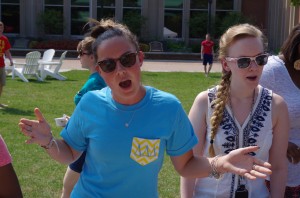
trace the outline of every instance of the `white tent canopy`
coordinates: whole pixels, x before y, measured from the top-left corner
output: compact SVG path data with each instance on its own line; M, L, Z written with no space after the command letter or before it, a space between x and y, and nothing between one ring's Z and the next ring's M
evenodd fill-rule
M176 38L178 34L177 33L172 31L169 29L165 27L164 26L164 31L163 32L164 38Z

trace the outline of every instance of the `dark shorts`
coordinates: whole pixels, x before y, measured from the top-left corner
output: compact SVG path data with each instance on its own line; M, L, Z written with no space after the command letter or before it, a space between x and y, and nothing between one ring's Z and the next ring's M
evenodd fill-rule
M69 168L74 171L78 173L81 173L82 171L83 165L85 161L86 153L86 151L84 151L80 157L74 162L69 165Z
M6 76L5 67L0 67L0 85L4 86L6 83Z
M207 63L210 65L213 63L213 55L211 54L204 54L203 57L203 65L205 65L206 67Z

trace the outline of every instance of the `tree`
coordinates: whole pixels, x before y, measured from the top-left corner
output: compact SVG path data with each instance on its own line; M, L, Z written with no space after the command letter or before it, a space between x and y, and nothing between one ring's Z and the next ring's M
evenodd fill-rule
M123 20L124 24L126 24L131 31L139 37L141 36L141 30L144 26L146 21L146 18L139 13L134 11L129 11L125 13L124 16Z
M216 17L215 22L215 36L218 37L222 35L228 28L234 25L240 24L243 23L253 23L252 19L246 17L240 13L238 12L229 12L226 16L222 17Z
M63 14L61 11L52 9L49 9L44 12L40 13L37 21L37 25L42 34L63 34L64 25L64 21Z
M291 0L291 5L297 7L295 6L299 6L300 4L300 0Z
M201 38L205 36L207 32L207 30L208 16L206 12L200 12L191 17L189 23L190 37L193 38Z

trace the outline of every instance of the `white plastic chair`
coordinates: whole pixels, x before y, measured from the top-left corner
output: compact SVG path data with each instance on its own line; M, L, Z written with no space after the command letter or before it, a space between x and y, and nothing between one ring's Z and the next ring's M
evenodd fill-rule
M66 51L64 52L63 52L58 62L52 62L54 61L40 63L41 67L41 71L40 69L41 75L41 79L43 80L48 76L50 76L59 80L66 80L67 78L59 73L59 71L63 63L63 61L65 58L67 51ZM49 65L49 68L45 67L45 65Z
M38 60L40 59L41 55L41 53L37 51L33 51L26 54L25 61L25 63L21 63L15 62L14 64L14 68L12 72L12 77L13 79L16 75L17 76L23 80L25 82L29 82L25 75L30 76L34 76L38 79L37 80L41 81L41 79L38 74L38 65L39 67ZM22 67L17 67L20 66Z
M52 61L55 53L55 50L53 49L49 49L45 51L44 52L41 60L39 60L39 63ZM44 65L44 68L49 68L49 65Z
M150 48L150 52L162 52L163 50L163 44L161 42L157 41L153 41L149 43Z

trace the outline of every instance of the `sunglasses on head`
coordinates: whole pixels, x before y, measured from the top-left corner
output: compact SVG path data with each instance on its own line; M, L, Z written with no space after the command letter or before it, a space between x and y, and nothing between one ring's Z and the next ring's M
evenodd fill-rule
M90 53L84 52L81 50L78 51L79 56L88 55L90 55Z
M249 67L252 61L255 61L256 64L260 66L266 65L268 61L268 56L270 56L266 53L267 54L261 54L257 56L253 57L242 57L236 58L226 57L225 59L228 61L236 61L238 67L244 69L242 68L246 68Z
M116 67L117 61L121 61L120 62L123 67L129 68L133 66L136 62L136 55L139 53L135 52L130 53L124 54L122 56L116 59L107 59L100 61L97 63L101 68L104 72L109 73L114 71Z

